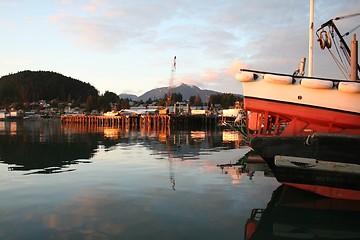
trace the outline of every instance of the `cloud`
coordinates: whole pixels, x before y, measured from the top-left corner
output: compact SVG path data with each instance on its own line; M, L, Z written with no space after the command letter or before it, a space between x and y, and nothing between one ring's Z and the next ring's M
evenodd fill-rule
M240 83L236 82L235 78L235 74L242 68L248 68L248 65L243 62L244 61L236 60L227 65L229 66L222 69L213 70L215 69L208 69L198 75L192 76L187 75L177 80L177 84L185 83L190 85L194 85L204 89L214 90L232 93L238 94L242 94L242 87ZM228 90L231 89L231 91Z
M58 25L63 32L75 39L75 42L81 45L86 43L88 47L95 47L95 49L99 49L111 51L115 49L119 45L126 44L128 41L135 42L143 37L148 32L170 16L170 11L166 11L167 4L162 4L162 1L156 1L152 4L142 4L136 1L124 2L108 2L92 0L90 1L84 1L79 6L76 4L61 4L58 12L50 17L50 21L54 24Z
M51 17L51 21L56 24L61 25L62 32L74 38L74 42L79 46L86 47L92 49L102 50L106 51L110 51L115 50L120 41L125 41L129 35L135 35L134 31L126 27L127 26L113 24L109 21L98 20L97 18L89 19L87 17L75 16L70 16L66 14L60 14Z
M62 31L73 38L77 44L83 45L85 42L87 47L93 47L111 51L129 42L149 45L150 49L166 47L173 48L192 49L197 48L205 54L215 57L225 56L229 54L233 42L237 40L233 33L219 24L214 25L211 19L217 14L216 10L220 6L215 2L212 4L194 3L187 1L180 1L175 4L171 2L162 0L157 0L147 4L138 1L122 2L82 1L81 4L61 4L57 13L50 17L52 23L57 25Z
M308 47L308 5L295 0L291 1L269 0L270 1L232 0L220 2L216 0L202 1L178 0L180 1L154 0L145 3L138 0L129 1L73 0L58 1L56 10L49 19L53 26L74 43L78 47L90 53L111 54L119 58L129 58L129 56L140 56L147 61L131 58L131 66L141 66L147 73L147 67L165 56L179 55L179 68L177 81L191 84L206 88L215 87L230 89L236 82L228 70L236 60L246 63L246 67L260 70L277 72L292 73L297 67L302 57L307 57ZM332 17L349 14L360 9L360 3L353 1L346 2L333 0L316 1L315 10L315 22L316 26ZM320 60L315 62L316 66L315 72L324 73L332 75L336 67L329 67L328 60ZM154 85L161 81L168 81L166 77L158 77L161 70L148 70ZM150 89L141 89L145 91Z
M93 13L95 13L101 10L102 7L108 5L108 2L105 0L91 0L84 4L85 5L81 8L86 12Z
M169 49L176 49L188 50L213 58L233 59L238 58L242 59L249 58L255 62L264 51L273 51L269 57L273 57L274 47L280 47L284 43L290 46L298 46L297 42L305 40L305 46L308 23L307 10L307 4L298 3L298 1L289 1L285 2L276 0L264 1L227 1L221 4L217 1L210 1L205 4L201 1L177 1L153 0L150 5L139 1L129 1L125 2L91 0L70 4L60 4L60 9L52 18L62 31L73 38L78 45L106 51L111 51L125 49L129 44L146 46L147 51L157 51ZM321 3L316 6L334 11L334 9Z
M227 71L227 75L230 76L235 76L236 73L242 68L247 68L247 64L239 60L235 60L237 61L232 62L230 66Z
M97 7L98 6L92 5L87 5L83 7L84 11L89 12L96 12L98 10Z

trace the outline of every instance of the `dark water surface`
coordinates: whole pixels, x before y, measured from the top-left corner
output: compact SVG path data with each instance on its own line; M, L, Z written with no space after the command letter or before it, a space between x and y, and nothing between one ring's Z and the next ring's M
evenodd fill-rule
M263 164L248 164L242 171L234 167L219 168L218 164L236 163L249 150L243 143L240 134L232 132L212 131L170 131L156 132L148 130L139 131L116 129L93 129L65 126L53 121L41 122L0 122L0 239L244 239L245 227L253 208L265 208L270 200L273 192L279 185L275 178L269 176L267 167Z

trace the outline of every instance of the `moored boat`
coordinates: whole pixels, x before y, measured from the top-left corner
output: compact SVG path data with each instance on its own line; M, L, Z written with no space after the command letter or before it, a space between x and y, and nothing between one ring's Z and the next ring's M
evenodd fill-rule
M249 73L253 75L254 81L243 82L244 94L244 108L251 113L247 115L247 121L252 123L249 128L250 134L259 135L307 135L311 132L329 132L349 134L360 134L360 104L358 104L360 97L360 93L351 93L334 87L328 88L330 81L332 86L346 86L352 84L360 84L360 83L344 80L312 78L308 78L301 76L283 75L279 75L279 79L286 77L292 78L294 83L288 84L279 84L267 81L266 76L271 73L242 69L240 74L236 75L239 81ZM308 81L318 82L318 88L305 87L300 83L306 80ZM276 75L272 74L273 79ZM313 87L317 84L312 83ZM283 79L284 82L289 80Z
M335 24L336 20L360 16L360 13L349 15L332 19L323 24L317 31L318 39L321 49L328 49L346 79L331 79L312 76L312 52L309 46L309 58L308 76L304 76L306 58L302 59L297 70L292 74L276 73L245 69L241 69L235 78L243 84L244 104L244 109L248 112L249 134L256 135L306 135L317 132L332 132L336 133L360 135L360 82L359 78L360 68L358 61L358 45L355 33L350 49L343 37L351 32L342 35ZM340 54L337 60L332 52L331 45ZM310 15L310 25L313 26L313 16ZM309 27L311 33L314 27ZM310 46L313 42L309 41Z
M339 38L341 48L336 48L343 50L349 65L344 68L350 70L345 79L337 79L313 77L310 70L308 76L304 76L305 60L303 58L298 68L293 75L245 69L241 69L235 78L243 84L244 102L244 108L246 112L247 133L251 138L250 145L268 164L279 182L317 193L328 197L360 200L360 154L359 150L360 138L360 82L359 78L360 68L358 61L356 34L350 49L333 21L336 20L360 15L358 13L343 17L335 18L321 25L317 32L319 44L322 49L329 49L336 44L335 40Z

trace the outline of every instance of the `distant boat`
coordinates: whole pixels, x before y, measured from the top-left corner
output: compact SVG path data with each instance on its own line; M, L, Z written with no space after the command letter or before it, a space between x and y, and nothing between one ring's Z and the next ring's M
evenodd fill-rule
M6 111L2 110L0 110L0 121L6 120L4 119L8 116L7 115Z
M360 136L360 82L358 76L360 69L357 59L357 53L350 50L332 19L322 25L317 31L321 48L330 48L332 44L336 45L335 40L331 40L331 36L336 36L340 41L341 48L349 62L351 72L349 80L321 78L303 75L305 64L304 58L298 69L293 75L242 69L236 76L237 80L242 82L244 91L244 108L246 112L247 132L252 138L250 145L268 164L279 182L325 195L329 197L356 199L360 200L360 154L359 150ZM357 50L357 43L355 35L352 48ZM344 18L359 16L360 12L346 17ZM351 168L351 171L342 170Z
M23 120L23 117L24 115L22 111L12 110L9 112L2 110L0 112L0 121L16 121Z

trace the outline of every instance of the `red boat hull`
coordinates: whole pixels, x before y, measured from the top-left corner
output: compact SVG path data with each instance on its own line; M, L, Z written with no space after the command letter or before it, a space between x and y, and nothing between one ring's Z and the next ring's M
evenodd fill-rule
M360 201L360 192L359 190L355 190L338 188L323 186L318 186L303 184L292 183L286 182L282 182L283 184L301 189L315 193L319 195L320 195L332 198L339 199L355 200Z
M245 104L244 108L248 111L261 114L265 117L272 116L273 119L277 117L279 118L286 119L288 125L281 135L305 135L314 132L319 132L336 133L360 135L360 113L355 113L332 109L321 108L313 106L296 104L292 103L268 100L249 97L245 97ZM262 122L268 122L265 118ZM265 135L265 131L263 135Z

